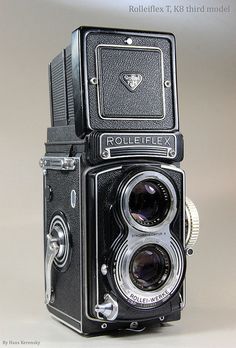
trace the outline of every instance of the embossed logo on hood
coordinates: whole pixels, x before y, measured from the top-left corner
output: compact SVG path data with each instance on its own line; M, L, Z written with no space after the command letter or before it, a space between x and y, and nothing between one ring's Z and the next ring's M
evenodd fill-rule
M126 88L132 92L141 84L142 80L142 76L141 74L133 73L121 73L120 75L120 79L122 83L123 83Z

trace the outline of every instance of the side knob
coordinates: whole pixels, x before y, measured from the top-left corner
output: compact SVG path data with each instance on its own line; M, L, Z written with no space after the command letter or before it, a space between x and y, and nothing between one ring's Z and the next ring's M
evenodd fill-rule
M192 201L188 198L186 198L186 216L185 220L186 240L186 248L188 252L189 250L188 254L192 254L192 248L196 242L198 238L199 232L200 223L199 220L199 215L196 207Z

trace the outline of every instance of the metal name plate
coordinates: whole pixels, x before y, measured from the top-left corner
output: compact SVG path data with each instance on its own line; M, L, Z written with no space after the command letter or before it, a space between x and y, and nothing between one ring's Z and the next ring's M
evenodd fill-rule
M157 157L174 159L177 154L177 142L175 134L159 133L118 133L114 135L107 133L103 133L100 138L99 152L102 159L117 158L122 158L128 156L146 156L151 157L155 156Z

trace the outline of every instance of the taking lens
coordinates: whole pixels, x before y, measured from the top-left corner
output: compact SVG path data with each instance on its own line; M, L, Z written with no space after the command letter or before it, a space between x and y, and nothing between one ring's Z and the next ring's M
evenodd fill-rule
M144 180L135 185L130 194L129 201L129 210L131 215L135 221L142 225L153 226L158 224L163 221L166 217L170 208L171 202L169 191L163 183L157 180L148 179L150 180Z
M131 260L129 270L130 276L132 281L136 287L144 291L151 291L156 290L162 286L166 281L170 273L171 268L171 264L169 256L167 252L161 247L157 245L146 245L136 251Z

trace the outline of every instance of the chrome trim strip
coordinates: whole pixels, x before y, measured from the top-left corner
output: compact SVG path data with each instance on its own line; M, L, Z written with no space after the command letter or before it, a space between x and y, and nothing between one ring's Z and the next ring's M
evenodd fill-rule
M183 226L183 247L185 250L186 245L185 240L186 240L185 235L186 235L185 230L185 217L186 219L185 213L186 195L186 179L184 170L181 169L172 164L171 165L167 165L163 164L162 166L161 164L161 168L170 170L174 171L179 172L182 174L183 178L183 203L182 207L183 211L183 217L184 221Z
M47 305L52 308L54 310L73 320L74 321L79 323L80 325L81 323L82 322L78 320L64 312L49 304ZM50 313L51 315L51 312Z
M183 213L183 233L182 237L183 241L183 245L184 251L186 248L186 236L185 225L185 221L186 215L185 217L186 212L185 208L186 200L186 179L185 172L183 169L179 168L172 164L171 165L167 165L163 164L162 166L161 164L161 168L179 172L182 174L183 178L183 207L182 205ZM182 308L184 308L186 304L186 279L184 279L183 284L183 295L182 304Z
M50 312L50 315L57 320L61 322L65 325L79 333L83 333L82 330L80 330L67 322L60 318Z

